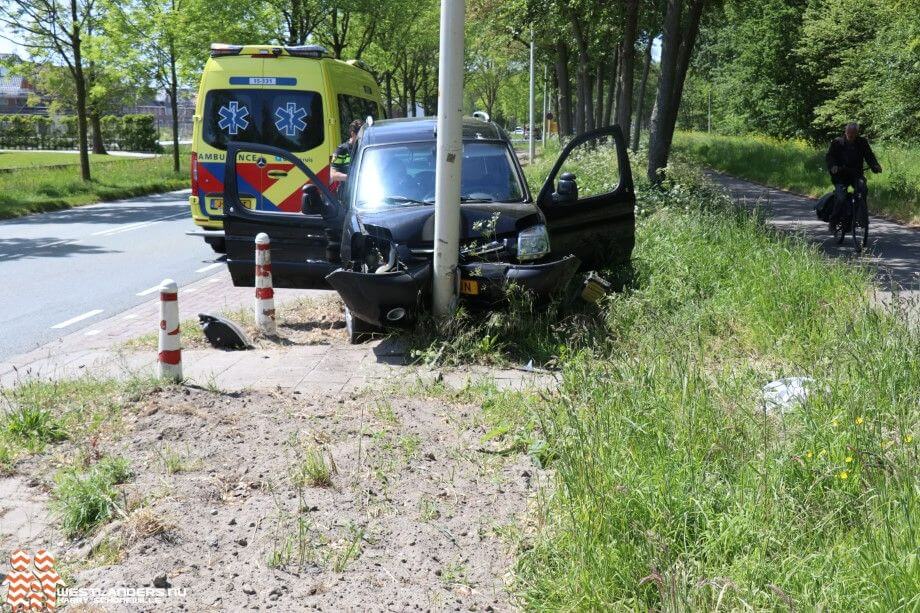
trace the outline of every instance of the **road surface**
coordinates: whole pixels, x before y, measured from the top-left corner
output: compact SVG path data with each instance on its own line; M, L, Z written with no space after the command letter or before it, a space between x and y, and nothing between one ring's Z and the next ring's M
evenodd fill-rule
M194 228L188 208L188 190L174 192L0 221L0 338L0 359L21 353L80 329L92 336L94 323L155 297L158 284L166 277L172 278L182 285L214 273L225 267L201 238L184 235Z

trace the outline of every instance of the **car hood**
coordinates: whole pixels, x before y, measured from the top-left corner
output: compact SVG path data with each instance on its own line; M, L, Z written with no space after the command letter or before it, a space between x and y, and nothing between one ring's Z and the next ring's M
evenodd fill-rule
M419 245L432 243L434 236L434 217L435 207L431 205L396 207L373 211L356 211L357 219L363 225L366 232L372 235L382 235L397 243L405 245ZM461 241L474 239L493 234L489 229L490 221L498 213L493 236L505 236L515 234L522 229L538 223L542 223L542 216L536 206L530 203L467 203L461 205ZM483 230L475 230L478 221L484 226Z

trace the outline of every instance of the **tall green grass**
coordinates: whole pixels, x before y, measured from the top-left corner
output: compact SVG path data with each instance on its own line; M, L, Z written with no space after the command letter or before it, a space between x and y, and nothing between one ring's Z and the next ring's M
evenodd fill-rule
M101 201L125 198L184 188L189 184L187 155L181 155L182 170L178 174L173 172L171 155L162 155L151 159L135 159L127 158L91 164L93 180L88 182L81 181L78 166L51 168L22 168L0 174L0 219L65 208Z
M825 149L817 149L802 141L783 141L757 136L721 136L695 132L677 132L674 138L674 152L678 155L710 167L733 175L811 196L819 196L833 189L824 162ZM898 147L885 144L874 144L873 149L885 171L880 175L869 174L869 204L871 211L913 224L920 224L920 152L915 148Z
M920 334L898 309L883 310L873 304L870 271L825 259L808 243L771 232L760 219L739 209L691 168L673 163L663 189L638 183L639 217L632 286L593 309L565 303L553 310L524 307L478 324L485 334L477 337L471 321L462 342L436 344L442 360L450 352L485 360L519 359L527 352L542 351L563 373L559 389L538 394L492 393L483 405L495 438L527 451L552 470L552 482L540 495L519 552L514 584L522 606L534 610L916 610L920 605L918 437L920 433ZM761 388L773 379L800 375L816 380L808 400L783 414L764 411ZM581 173L588 176L607 161L585 161ZM487 335L492 349L473 347ZM541 180L539 163L530 174L533 182Z

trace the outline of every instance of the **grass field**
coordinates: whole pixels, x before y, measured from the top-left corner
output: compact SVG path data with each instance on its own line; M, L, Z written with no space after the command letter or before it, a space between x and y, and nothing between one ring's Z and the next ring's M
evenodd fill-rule
M79 165L79 157L77 153L46 151L0 151L0 169L15 169L42 166ZM116 156L90 154L91 164L102 163L126 159Z
M679 155L704 165L733 175L811 196L819 196L833 189L823 160L826 150L814 148L801 141L780 141L756 136L742 137L720 136L691 132L677 132L674 139L674 152ZM872 212L916 225L920 223L920 150L874 144L873 148L885 172L879 175L869 174L869 207Z
M178 175L172 171L172 159L168 154L152 159L133 159L102 156L106 162L91 161L93 179L89 182L81 181L77 165L60 168L26 168L0 174L0 218L8 218L40 212L72 207L95 202L143 195L189 187L188 155L181 155L182 170Z
M916 610L920 603L917 590L920 495L916 478L920 429L920 337L899 312L873 307L869 272L821 257L814 248L796 239L775 235L678 162L664 191L653 190L640 179L637 189L640 208L632 285L597 308L565 303L539 309L521 303L484 321L468 319L418 354L444 361L534 361L562 369L561 388L536 395L486 393L483 404L492 429L483 438L528 451L554 474L520 535L515 587L525 610ZM760 389L771 380L800 375L815 379L809 400L784 414L764 411ZM527 172L537 185L551 155ZM589 176L603 165L586 161L577 176Z

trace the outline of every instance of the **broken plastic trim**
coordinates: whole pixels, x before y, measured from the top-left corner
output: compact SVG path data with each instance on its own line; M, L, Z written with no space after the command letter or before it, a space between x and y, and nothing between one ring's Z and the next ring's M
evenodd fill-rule
M404 325L413 322L419 307L422 292L431 281L431 264L427 262L404 271L376 273L362 273L338 269L327 276L326 280L339 294L354 316L368 323L380 326L397 324ZM404 315L396 322L389 320L387 316L391 311L399 308L404 309Z

